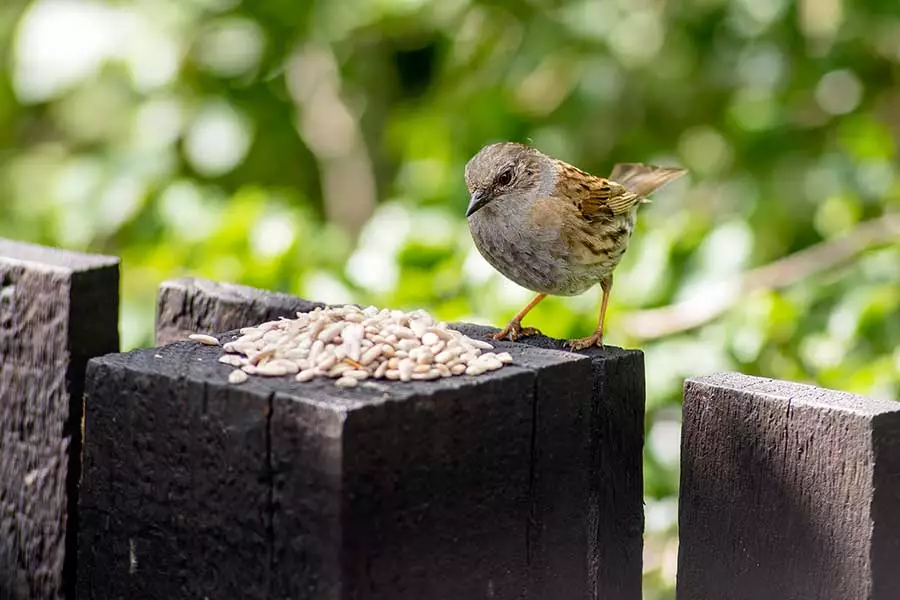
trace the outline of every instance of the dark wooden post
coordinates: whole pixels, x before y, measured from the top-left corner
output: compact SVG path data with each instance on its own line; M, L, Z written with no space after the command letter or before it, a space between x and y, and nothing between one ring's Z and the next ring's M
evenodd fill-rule
M747 599L891 600L900 596L900 403L876 400L800 384L729 374L721 374L687 381L685 387L679 534L678 596L680 600Z
M89 358L118 350L118 258L79 254L0 239L0 598L10 599L74 597L75 535L77 524L77 488L80 471L82 400L86 364Z
M86 438L80 591L83 598L122 598L138 590L161 597L291 597L314 598L523 598L563 600L589 598L640 599L642 511L643 362L641 353L610 348L581 355L558 351L559 342L538 337L534 345L502 343L516 358L515 365L487 375L408 384L374 382L343 392L327 381L301 385L289 380L255 380L236 387L223 383L230 369L214 361L220 350L188 342L94 361L91 367ZM195 311L192 322L202 330L219 317ZM471 336L485 337L490 329L457 325ZM178 314L162 294L159 314ZM216 308L216 299L193 299L191 305ZM193 285L196 296L218 287ZM257 316L234 326L256 324Z
M305 312L322 305L284 294L264 291L245 286L194 278L181 278L164 282L160 286L157 306L156 345L165 345L175 341L186 339L190 334L199 333L209 334L237 329L241 327L285 317L293 318L296 312Z

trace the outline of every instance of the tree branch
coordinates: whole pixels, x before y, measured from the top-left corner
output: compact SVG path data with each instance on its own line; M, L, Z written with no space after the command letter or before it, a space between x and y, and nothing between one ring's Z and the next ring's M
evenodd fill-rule
M748 271L741 276L714 286L693 298L663 307L634 312L624 317L621 325L628 336L640 340L656 339L690 330L711 322L737 304L740 300L753 292L783 288L808 277L835 267L849 260L868 248L900 241L900 214L888 214L865 222L839 238L822 242L764 266Z

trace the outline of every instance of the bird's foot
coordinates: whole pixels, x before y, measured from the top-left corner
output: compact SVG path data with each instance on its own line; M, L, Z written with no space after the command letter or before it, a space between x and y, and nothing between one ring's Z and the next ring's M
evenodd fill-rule
M601 348L603 347L603 343L602 339L603 335L602 331L598 331L587 337L569 340L565 343L573 350L581 350L595 346Z
M494 340L500 340L507 339L511 341L515 341L521 337L536 335L541 335L541 332L537 329L533 327L522 327L520 321L512 320L499 332L490 336Z

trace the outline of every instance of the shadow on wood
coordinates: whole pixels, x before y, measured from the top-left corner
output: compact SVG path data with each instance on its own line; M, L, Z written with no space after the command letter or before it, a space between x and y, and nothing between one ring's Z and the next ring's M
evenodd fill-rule
M762 598L839 600L852 599L886 600L900 598L900 411L900 404L802 385L734 374L722 374L690 380L685 384L679 527L678 599L683 600L757 600Z

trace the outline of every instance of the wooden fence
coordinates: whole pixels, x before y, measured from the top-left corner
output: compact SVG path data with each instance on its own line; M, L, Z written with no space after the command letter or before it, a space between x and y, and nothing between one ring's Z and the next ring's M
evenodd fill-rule
M255 378L239 387L225 383L230 368L216 361L220 349L181 340L195 331L233 340L236 329L317 306L299 298L227 284L187 279L165 282L160 289L156 328L158 347L117 355L118 261L0 241L0 599L71 598L548 599L640 599L644 380L642 353L612 348L570 354L548 338L500 344L516 358L513 365L484 375L404 384L378 381L344 391L327 383ZM678 596L687 599L755 598L900 599L900 405L794 384L722 373L685 383ZM485 336L489 328L458 324L470 336Z

